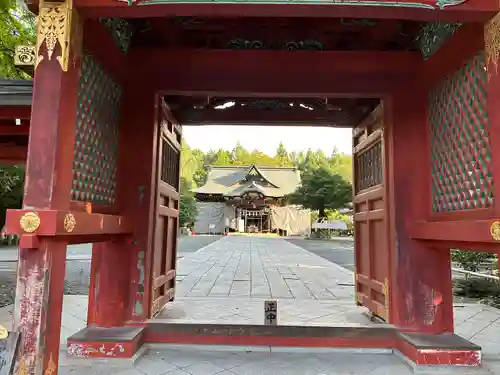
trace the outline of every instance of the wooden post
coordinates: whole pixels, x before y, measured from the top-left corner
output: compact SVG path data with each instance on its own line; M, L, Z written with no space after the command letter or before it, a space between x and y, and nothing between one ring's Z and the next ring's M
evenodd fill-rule
M35 70L30 137L27 162L24 203L24 209L42 209L69 210L72 181L73 149L75 133L80 44L77 39L82 36L83 30L70 1L59 3L40 3L37 37L38 65ZM14 328L22 333L19 366L24 368L26 375L57 374L62 306L64 288L65 266L67 241L45 237L39 241L33 241L36 245L28 249L23 247L22 237L19 252ZM30 213L23 216L21 223L25 239L41 225L39 216L35 213ZM47 27L41 27L40 24L53 26L57 33L63 33L68 38L66 43L60 44Z
M140 86L129 86L125 94L124 114L120 137L120 144L126 152L121 153L119 180L126 182L121 185L118 198L120 211L134 222L134 233L129 243L130 288L129 293L129 300L130 320L135 321L143 321L149 317L151 309L152 267L151 263L153 254L154 239L153 234L156 213L156 194L157 164L156 157L158 150L159 114L159 100L154 91L149 90Z
M392 252L389 309L390 322L400 328L435 334L446 332L453 332L453 315L450 252L447 248L433 248L422 242L411 239L408 230L408 225L415 221L424 219L429 215L431 207L430 197L428 127L426 105L427 91L415 82L411 85L404 86L404 90L393 93L384 104L385 139L386 148L385 153L388 164L386 180L388 185L389 213L389 242Z

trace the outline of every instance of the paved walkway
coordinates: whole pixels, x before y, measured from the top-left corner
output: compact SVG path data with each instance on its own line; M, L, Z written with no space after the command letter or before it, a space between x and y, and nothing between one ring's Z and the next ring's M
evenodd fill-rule
M178 263L178 285L176 293L177 297L235 297L270 298L308 300L345 300L354 301L353 276L351 272L284 240L277 238L264 238L245 236L229 236L211 244L194 253L185 255Z
M322 325L327 324L369 324L363 320L360 308L354 306L353 274L284 240L247 237L227 237L181 259L178 268L179 275L178 299L162 313L161 319L180 322L191 319L209 322L216 321L250 323L262 318L257 315L264 298L279 298L280 324ZM255 348L195 347L160 346L151 348L134 366L129 362L107 362L103 364L62 357L60 374L99 375L158 375L162 374L177 375L265 375L345 375L368 374L372 375L393 374L404 375L412 373L396 355L386 352L356 354L343 351L260 347ZM455 306L456 332L482 346L485 364L481 370L454 371L463 374L500 374L500 310L477 304L461 304ZM62 344L67 337L85 326L87 310L87 296L65 296L61 337ZM10 327L12 306L0 309L0 324Z

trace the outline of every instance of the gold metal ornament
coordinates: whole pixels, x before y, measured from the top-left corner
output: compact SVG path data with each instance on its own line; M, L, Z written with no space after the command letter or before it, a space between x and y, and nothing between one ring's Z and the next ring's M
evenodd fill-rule
M19 365L18 370L16 375L27 375L27 368L26 361L24 357L22 357L19 363Z
M492 238L496 241L500 241L500 221L496 221L492 223L490 227L490 233Z
M389 311L389 283L388 278L385 278L383 288L384 298L385 310L387 317L386 315L386 319L388 319Z
M44 373L44 375L53 375L56 371L56 367L55 363L53 359L52 353L51 352L49 360L48 365Z
M69 233L73 232L76 226L76 220L73 214L69 213L65 216L64 221L64 227L65 231Z
M5 327L0 325L0 339L2 340L7 338L9 334L6 328Z
M39 10L39 14L37 18L37 41L36 50L37 56L35 64L35 70L44 58L42 48L44 44L48 60L51 60L58 44L60 48L60 55L56 57L63 71L68 71L71 37L72 25L73 17L77 23L78 19L75 15L73 7L73 0L67 0L61 3L53 2L46 2L41 0Z
M489 67L492 63L496 71L493 73L498 74L498 60L500 57L500 13L496 13L498 14L490 20L485 26L484 34L485 42L485 59L486 67ZM488 71L489 78L493 72Z
M20 225L24 232L28 233L32 233L36 231L39 227L41 223L41 220L37 213L33 212L28 212L23 215L20 220Z

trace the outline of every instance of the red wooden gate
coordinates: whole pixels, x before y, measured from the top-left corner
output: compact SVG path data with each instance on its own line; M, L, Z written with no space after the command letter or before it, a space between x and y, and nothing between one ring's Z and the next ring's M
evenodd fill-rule
M356 300L359 305L365 306L374 314L388 321L388 282L390 255L387 234L387 219L385 202L383 125L382 118L382 108L378 108L366 121L353 130L354 200L355 261L356 265Z
M151 305L150 316L157 314L166 303L174 298L175 290L177 238L179 223L179 209L180 201L179 188L181 127L169 121L168 110L163 102L160 121L161 127L158 133L157 154L157 165L155 217L152 266L152 276Z

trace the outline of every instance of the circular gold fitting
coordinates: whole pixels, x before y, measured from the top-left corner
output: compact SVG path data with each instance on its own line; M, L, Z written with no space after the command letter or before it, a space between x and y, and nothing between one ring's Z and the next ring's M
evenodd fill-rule
M492 223L490 227L490 233L492 238L496 241L500 241L500 221L496 221Z
M24 232L31 233L35 232L39 227L41 223L41 220L37 213L33 212L28 212L23 215L20 220L20 225Z

